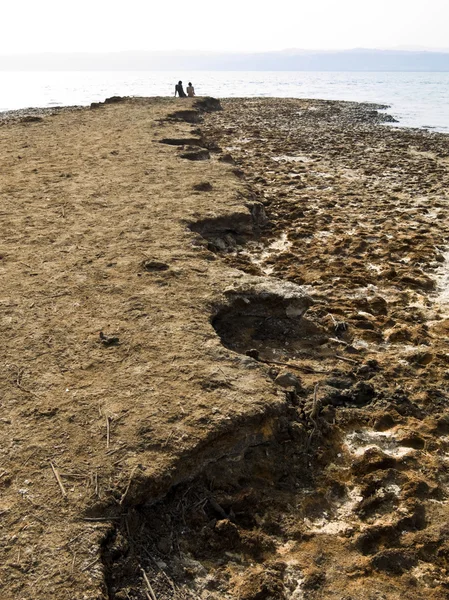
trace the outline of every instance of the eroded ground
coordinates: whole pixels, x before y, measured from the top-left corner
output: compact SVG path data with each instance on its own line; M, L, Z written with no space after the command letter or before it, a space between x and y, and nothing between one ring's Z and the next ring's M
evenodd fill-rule
M1 576L7 598L212 599L442 599L447 597L449 469L447 254L445 213L448 201L449 140L446 136L383 126L376 106L301 100L229 100L218 113L214 103L195 107L188 101L141 99L58 113L40 120L15 120L0 127L2 170L2 420L4 431L0 468L3 568Z

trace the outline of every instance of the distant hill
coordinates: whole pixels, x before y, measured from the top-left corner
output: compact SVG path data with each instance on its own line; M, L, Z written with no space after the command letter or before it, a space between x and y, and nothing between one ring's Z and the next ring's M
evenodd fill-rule
M296 49L274 52L240 53L177 51L167 52L149 52L135 51L111 53L81 53L59 54L53 53L0 56L0 70L108 70L212 70L315 71L449 71L449 52L356 49L341 51L307 51Z

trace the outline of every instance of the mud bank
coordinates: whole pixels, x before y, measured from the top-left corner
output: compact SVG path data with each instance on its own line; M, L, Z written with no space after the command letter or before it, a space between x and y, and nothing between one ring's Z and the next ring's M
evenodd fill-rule
M447 307L439 288L446 282L446 224L449 142L446 136L387 128L377 106L300 100L188 100L116 99L86 109L5 120L0 148L4 161L1 265L4 284L1 299L5 328L2 363L2 425L6 442L1 451L2 581L10 598L163 599L193 598L268 599L447 597L448 519Z
M249 353L262 364L301 366L301 388L309 399L313 390L316 424L331 423L332 442L320 441L314 452L314 516L303 515L304 537L283 554L284 565L299 564L302 574L315 563L316 581L312 588L303 582L291 593L288 576L283 580L285 597L317 598L446 597L447 492L446 435L448 388L447 224L445 214L448 201L449 136L388 128L369 106L313 101L277 100L224 101L225 110L203 128L232 160L256 200L262 202L269 221L256 239L220 250L222 260L251 274L276 277L301 285L315 301L301 321L302 337L291 328L274 339L249 322L253 348ZM297 521L296 513L307 505L307 495L300 490L292 503L297 510L281 510L287 520ZM230 347L240 351L247 343L241 329ZM342 498L332 500L332 489L343 483ZM320 508L320 492L325 499Z

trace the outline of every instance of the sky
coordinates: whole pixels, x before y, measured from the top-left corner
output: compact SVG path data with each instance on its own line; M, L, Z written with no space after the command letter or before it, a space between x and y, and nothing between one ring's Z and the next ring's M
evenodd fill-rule
M287 48L314 49L388 48L403 47L411 50L418 46L427 49L449 49L449 0L378 0L374 3L352 0L233 0L213 2L209 0L78 0L68 3L57 0L4 0L1 11L2 31L0 38L0 55L48 52L108 52L134 50L142 51L149 50L258 51L282 50Z

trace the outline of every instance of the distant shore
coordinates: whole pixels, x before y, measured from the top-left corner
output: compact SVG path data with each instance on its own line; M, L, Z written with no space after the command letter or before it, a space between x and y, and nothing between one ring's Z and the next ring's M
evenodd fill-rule
M133 70L138 71L150 70L169 71L211 71L216 70L235 71L328 71L332 72L345 71L396 71L449 72L449 51L385 50L360 48L335 51L319 51L296 49L266 52L198 52L188 51L148 52L80 53L52 53L0 56L0 70L47 70L102 71L106 70L119 71Z

